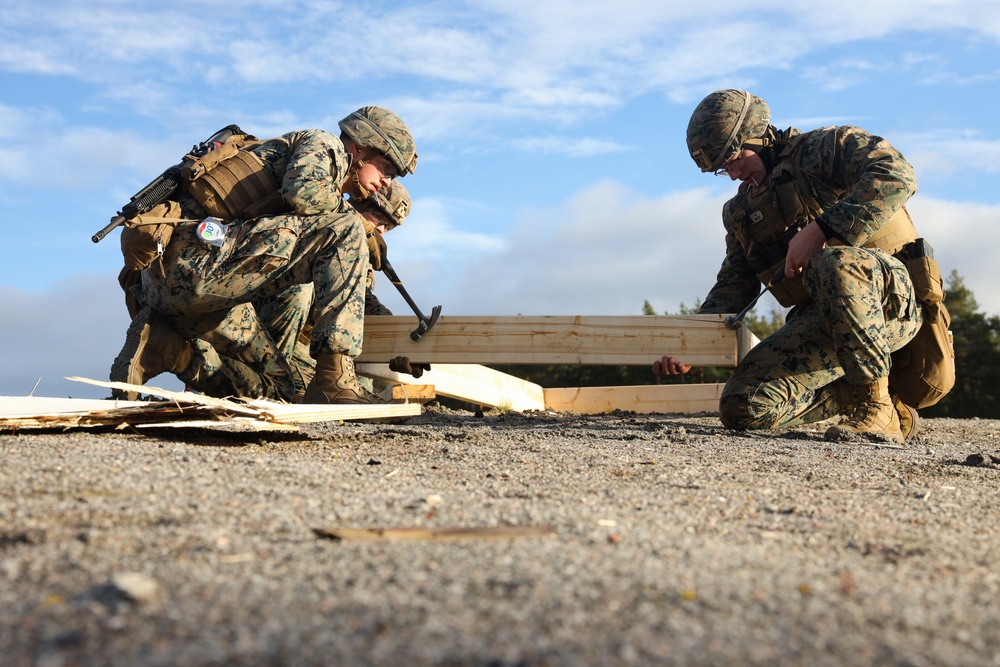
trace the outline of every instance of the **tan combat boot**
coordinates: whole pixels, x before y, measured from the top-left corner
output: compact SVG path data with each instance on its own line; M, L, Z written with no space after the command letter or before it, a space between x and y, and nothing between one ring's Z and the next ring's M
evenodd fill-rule
M315 375L306 390L302 402L306 404L380 404L384 401L361 386L355 373L353 358L345 354L323 353L317 359Z
M899 418L901 432L903 436L904 440L908 440L917 434L919 426L919 416L916 409L903 403L901 399L894 394L890 394L890 398Z
M851 433L869 433L882 435L897 442L902 442L904 438L900 426L899 414L893 404L888 389L888 377L884 377L869 385L854 385L855 396L852 413L838 425L832 426L827 430L825 437L831 441Z
M190 342L184 339L172 329L163 317L148 307L144 307L137 313L128 330L125 344L113 364L110 375L112 381L141 385L164 372L180 373L187 369L193 359L193 349ZM126 400L136 400L140 397L137 391L113 389L113 397Z

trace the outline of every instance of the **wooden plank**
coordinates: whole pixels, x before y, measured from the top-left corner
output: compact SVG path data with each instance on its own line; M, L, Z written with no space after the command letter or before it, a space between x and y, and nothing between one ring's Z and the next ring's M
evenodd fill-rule
M94 411L101 411L113 408L136 407L148 406L148 402L99 399L82 399L51 397L21 396L5 396L0 398L0 418L25 417L37 416L41 414L48 415L84 414Z
M260 418L284 424L377 419L413 416L421 414L421 404L413 402L406 404L370 404L348 405L299 404L294 405L284 404L258 399L249 404L261 410Z
M557 411L571 411L586 414L600 414L617 409L645 413L677 413L718 412L719 399L724 385L720 384L684 384L600 387L554 388L544 388L545 408Z
M434 385L430 384L410 384L398 383L391 386L387 391L380 394L383 399L389 400L394 403L406 403L411 402L423 404L435 399L437 396Z
M202 426L216 421L222 423L244 423L254 420L288 425L313 422L395 418L419 415L422 410L419 403L366 405L293 405L264 400L227 400L190 392L176 392L154 387L71 377L67 379L109 388L132 389L167 400L130 402L111 400L96 401L89 399L52 399L44 397L17 397L0 400L0 427L27 428L79 427L124 424L145 425L188 422Z
M431 370L425 372L418 378L390 371L385 363L360 363L355 366L358 373L367 377L405 384L432 384L437 394L479 405L491 407L502 407L518 412L530 410L543 410L545 405L542 387L538 385L477 364L433 364Z
M318 536L343 541L357 541L361 542L430 540L444 542L451 542L488 539L508 539L522 537L542 537L555 534L554 528L547 526L497 526L495 527L460 527L450 528L446 527L434 528L409 527L387 528L354 528L350 527L314 528L313 532Z
M492 364L535 364L647 365L664 355L673 355L693 365L735 367L738 356L737 332L727 329L723 323L725 315L679 315L675 316L441 316L431 331L415 342L408 336L415 327L415 318L402 316L366 317L363 351L358 362L386 362L397 355L408 356L413 362Z
M744 325L741 325L737 331L738 341L738 364L742 362L748 352L761 341Z

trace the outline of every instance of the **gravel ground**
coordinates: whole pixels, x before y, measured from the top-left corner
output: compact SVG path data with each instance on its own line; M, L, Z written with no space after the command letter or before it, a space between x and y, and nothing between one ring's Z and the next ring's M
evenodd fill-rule
M0 435L0 663L5 666L120 665L810 665L1000 665L1000 541L1000 421L924 420L920 436L905 446L824 442L823 427L764 434L727 431L711 416L472 413L429 406L424 414L401 424L337 423L310 426L300 435L223 433L173 428L144 433L79 431ZM340 527L485 527L551 526L550 536L457 541L339 541L319 536L312 529Z

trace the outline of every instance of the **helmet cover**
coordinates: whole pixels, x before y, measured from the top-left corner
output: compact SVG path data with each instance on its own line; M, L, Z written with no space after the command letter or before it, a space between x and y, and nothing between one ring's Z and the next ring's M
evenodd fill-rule
M699 103L692 114L687 130L687 144L691 155L697 165L704 172L716 171L732 159L745 142L764 136L770 124L770 109L764 100L746 91L728 89L711 93Z

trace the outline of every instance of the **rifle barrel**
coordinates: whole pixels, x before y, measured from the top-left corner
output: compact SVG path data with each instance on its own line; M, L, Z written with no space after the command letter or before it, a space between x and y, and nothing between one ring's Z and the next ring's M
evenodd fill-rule
M111 222L92 236L92 242L97 243L100 241L112 231L126 221L125 217L119 214L111 218Z

